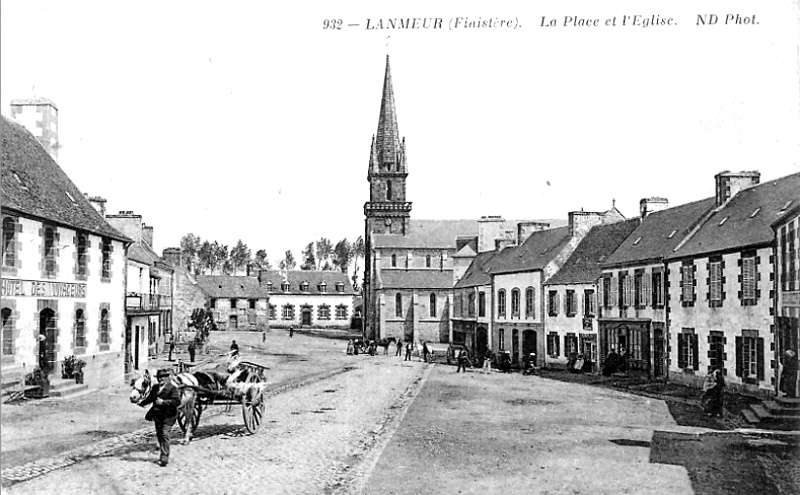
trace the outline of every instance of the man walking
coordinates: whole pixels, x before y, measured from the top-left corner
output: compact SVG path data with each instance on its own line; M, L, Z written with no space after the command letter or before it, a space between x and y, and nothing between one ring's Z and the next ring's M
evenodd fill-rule
M233 358L237 357L239 353L239 349L238 345L234 339L230 347L230 352L231 358Z
M147 413L144 419L155 422L156 435L159 445L160 454L158 464L162 467L166 467L169 461L170 447L170 432L176 420L180 403L180 391L169 381L169 371L161 369L157 372L156 376L158 383L152 387L150 395L139 405L143 407L152 403L151 409Z
M290 338L293 338L294 328L293 330L293 326L294 325L290 326L289 335Z
M462 349L459 353L458 358L458 362L457 373L462 371L466 373L466 367L467 357L465 351Z
M412 344L409 340L406 345L405 350L405 357L404 361L411 361L412 348Z
M402 356L402 341L398 339L396 343L396 352L395 356Z
M190 362L194 363L196 351L196 341L194 338L190 343L188 347L188 351L190 358Z
M173 361L173 354L175 347L174 334L171 334L169 344L169 348L168 361Z

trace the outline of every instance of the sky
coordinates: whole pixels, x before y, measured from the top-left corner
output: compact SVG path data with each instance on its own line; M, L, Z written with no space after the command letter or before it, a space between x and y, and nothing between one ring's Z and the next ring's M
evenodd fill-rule
M153 226L156 251L176 245L187 232L231 246L240 238L254 251L264 248L275 266L289 248L297 259L304 245L325 236L334 242L363 235L363 205L368 199L367 170L371 139L377 128L386 56L390 56L400 135L406 138L408 165L407 196L416 219L475 219L487 214L519 219L564 218L572 210L603 211L615 204L628 217L637 215L639 199L658 195L677 205L714 195L714 175L725 170L759 170L763 182L800 171L800 81L798 7L790 0L770 2L502 2L187 2L0 1L0 110L8 117L10 99L37 96L51 98L59 107L59 164L83 192L107 198L108 212L132 210ZM374 29L382 18L442 18L442 29ZM465 21L510 20L512 27L453 27ZM643 27L622 19L636 14L674 24ZM698 25L698 15L718 15L716 24ZM577 25L596 19L599 26Z

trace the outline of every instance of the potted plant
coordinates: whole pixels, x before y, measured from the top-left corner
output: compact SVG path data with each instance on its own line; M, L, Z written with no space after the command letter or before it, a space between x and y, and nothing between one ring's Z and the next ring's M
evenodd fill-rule
M75 378L77 384L83 383L83 369L86 365L85 361L73 355L64 359L62 367L62 378L68 379Z

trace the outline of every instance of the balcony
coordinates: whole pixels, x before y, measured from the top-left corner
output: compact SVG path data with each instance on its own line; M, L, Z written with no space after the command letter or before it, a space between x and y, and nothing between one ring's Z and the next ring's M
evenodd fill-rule
M157 311L161 309L171 309L172 305L172 300L171 296L156 294L129 292L126 296L126 309L136 311Z

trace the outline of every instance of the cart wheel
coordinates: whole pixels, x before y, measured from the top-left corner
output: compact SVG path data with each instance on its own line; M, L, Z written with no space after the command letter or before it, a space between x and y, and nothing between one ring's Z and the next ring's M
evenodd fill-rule
M202 412L202 404L198 401L196 401L191 420L192 432L193 434L195 432L199 423ZM177 421L183 433L186 433L187 422L186 421L186 415L183 408L179 408L178 411Z
M245 426L249 433L254 434L258 431L262 421L264 413L265 405L262 394L260 389L255 391L252 390L242 395L243 418Z

